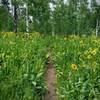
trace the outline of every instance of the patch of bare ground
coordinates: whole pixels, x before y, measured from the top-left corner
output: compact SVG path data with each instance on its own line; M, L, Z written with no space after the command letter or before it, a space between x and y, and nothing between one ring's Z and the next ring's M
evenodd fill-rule
M56 72L54 66L54 64L51 57L48 57L47 65L47 69L45 77L46 82L47 86L47 90L45 95L43 99L44 100L57 100L56 89Z

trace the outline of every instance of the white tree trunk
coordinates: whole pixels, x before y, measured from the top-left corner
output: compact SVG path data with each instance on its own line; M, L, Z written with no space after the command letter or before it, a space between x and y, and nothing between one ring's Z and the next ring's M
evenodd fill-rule
M52 36L54 36L55 35L54 30L54 26L52 22Z
M29 21L28 16L28 0L27 0L26 7L26 31L28 34L29 30L29 22L28 19Z
M99 23L98 18L96 21L96 36L98 36L98 35Z

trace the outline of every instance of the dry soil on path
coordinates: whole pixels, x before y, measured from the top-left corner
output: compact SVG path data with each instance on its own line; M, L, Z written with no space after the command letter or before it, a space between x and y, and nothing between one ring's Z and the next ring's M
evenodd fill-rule
M47 91L44 97L44 100L57 100L56 89L56 72L54 66L54 64L51 58L52 57L49 57L47 63L47 69L45 77L46 82L47 86Z

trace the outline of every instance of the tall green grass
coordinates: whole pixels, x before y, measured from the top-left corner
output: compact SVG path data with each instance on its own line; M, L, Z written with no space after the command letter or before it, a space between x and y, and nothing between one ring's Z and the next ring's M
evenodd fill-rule
M40 100L45 92L45 84L44 80L45 66L45 61L46 47L44 39L42 37L34 36L30 38L30 37L23 36L7 35L0 35L0 100Z
M45 78L46 64L48 52L51 52L51 55L55 65L57 77L57 81L56 84L58 100L99 100L100 98L100 67L100 39L92 36L87 38L83 37L75 36L46 36L38 34L32 34L29 36L23 35L7 34L9 33L5 34L0 34L0 100L41 100L43 95L45 94L46 89Z
M54 59L57 72L57 94L59 98L59 100L99 100L100 98L100 61L100 43L100 39L95 37L90 37L86 38L75 36L71 36L69 37L56 37L53 46L54 47L53 52L54 57L52 58ZM74 64L74 68L73 66Z

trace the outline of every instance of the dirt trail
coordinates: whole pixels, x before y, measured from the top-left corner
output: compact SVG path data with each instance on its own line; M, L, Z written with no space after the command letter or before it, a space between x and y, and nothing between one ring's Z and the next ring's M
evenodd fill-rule
M56 91L56 84L55 86L56 82L56 73L52 59L49 57L48 59L47 66L47 70L45 78L46 80L47 87L47 91L45 95L43 100L57 100Z

